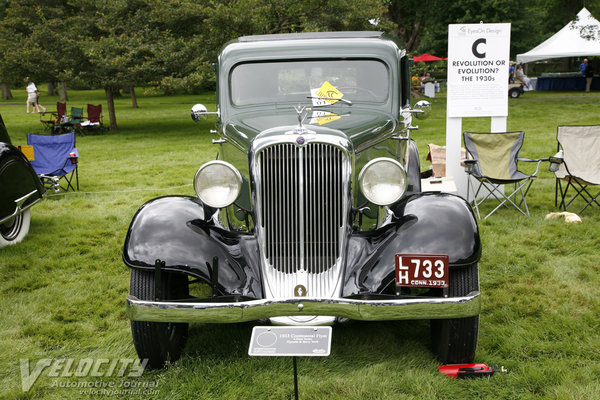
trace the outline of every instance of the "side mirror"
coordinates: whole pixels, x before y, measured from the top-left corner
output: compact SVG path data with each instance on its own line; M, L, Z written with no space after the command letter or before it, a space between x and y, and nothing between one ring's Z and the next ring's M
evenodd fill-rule
M430 116L431 108L431 103L425 100L419 100L414 106L412 111L414 115L417 119L423 120L428 118Z
M219 115L219 112L208 112L206 107L202 104L196 104L192 107L191 112L191 117L194 122L198 122L207 118L208 115Z

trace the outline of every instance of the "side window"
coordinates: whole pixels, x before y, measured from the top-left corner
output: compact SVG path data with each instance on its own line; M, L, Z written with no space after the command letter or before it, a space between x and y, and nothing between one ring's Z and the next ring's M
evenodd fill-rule
M410 72L409 61L408 56L403 56L400 61L400 77L399 81L401 97L401 103L402 107L410 107L410 99L411 77Z

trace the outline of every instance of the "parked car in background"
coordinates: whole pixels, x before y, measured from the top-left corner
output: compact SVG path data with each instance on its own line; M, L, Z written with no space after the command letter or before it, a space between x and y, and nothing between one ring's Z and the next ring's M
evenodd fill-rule
M22 241L29 231L30 221L30 208L42 199L45 191L39 179L25 155L17 148L13 146L4 123L0 114L0 248L10 244L14 244Z
M127 302L134 344L140 358L156 369L179 358L186 339L189 322L229 323L269 319L273 324L320 325L354 320L430 320L434 352L443 363L473 362L477 342L480 306L478 263L482 251L477 222L469 205L462 198L448 194L421 191L419 155L411 136L413 116L426 116L429 104L421 101L411 108L409 58L394 40L378 32L326 32L242 37L224 46L217 63L217 112L210 112L201 104L191 108L194 121L215 114L218 158L199 167L193 182L198 197L172 196L158 198L145 203L133 217L124 245L123 260L131 270L130 291ZM198 284L208 285L211 293L201 298L191 295Z

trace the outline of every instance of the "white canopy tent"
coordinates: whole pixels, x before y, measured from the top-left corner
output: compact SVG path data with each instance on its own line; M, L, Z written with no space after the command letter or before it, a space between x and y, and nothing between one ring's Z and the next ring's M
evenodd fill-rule
M575 57L596 56L600 55L600 22L594 18L585 7L577 14L577 18L569 23L551 37L533 49L526 53L517 55L517 63L526 63L541 60L554 58Z

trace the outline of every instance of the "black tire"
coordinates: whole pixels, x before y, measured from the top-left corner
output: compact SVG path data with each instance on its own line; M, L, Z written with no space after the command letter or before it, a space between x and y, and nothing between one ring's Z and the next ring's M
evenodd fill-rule
M131 321L131 328L134 345L140 360L148 359L147 367L153 369L163 368L167 362L174 362L179 359L188 337L188 323L172 323L137 321ZM154 272L132 269L130 275L130 294L142 300L154 300L155 295ZM165 300L183 299L188 297L188 280L187 275L171 273L162 273L162 295Z
M509 91L509 97L513 98L517 98L519 97L521 93L519 89L515 88L510 90Z
M479 319L479 315L471 317L448 319L439 319L431 320L431 335L433 351L441 363L447 364L466 363L472 363L474 359L478 337ZM449 296L463 296L475 290L479 290L479 277L477 264L469 266L450 269L450 279Z

